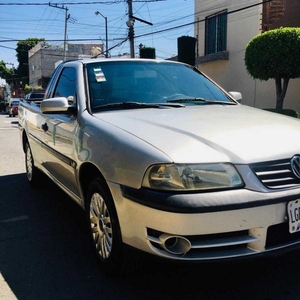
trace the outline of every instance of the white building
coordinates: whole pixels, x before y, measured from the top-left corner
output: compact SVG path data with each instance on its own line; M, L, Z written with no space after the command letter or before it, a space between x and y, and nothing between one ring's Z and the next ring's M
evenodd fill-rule
M196 64L198 68L204 72L228 91L238 91L242 93L243 97L242 103L251 106L262 108L275 108L276 104L276 97L275 80L271 79L267 81L254 80L247 72L244 61L246 47L248 43L253 37L266 30L282 27L300 27L300 2L297 0L274 0L262 4L262 1L256 0L195 0L195 26L194 30L197 41L196 52ZM283 108L297 110L300 114L300 79L291 79L288 88L286 96L284 101Z

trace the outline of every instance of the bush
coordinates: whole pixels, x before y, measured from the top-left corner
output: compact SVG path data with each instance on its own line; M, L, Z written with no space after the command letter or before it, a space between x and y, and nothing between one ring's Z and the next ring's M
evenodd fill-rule
M33 91L41 91L43 90L42 86L31 86L26 84L24 90L25 95Z
M156 57L155 48L147 47L144 46L140 48L140 58L146 58L155 59Z
M252 77L264 81L270 79L274 79L279 77L284 78L298 78L300 75L300 28L288 28L280 27L282 28L267 31L254 37L247 45L245 53L245 64L247 70Z
M296 27L282 27L280 28L267 31L258 35L251 40L246 47L245 54L245 63L247 71L253 78L265 81L271 79L275 79L276 93L276 109L283 109L283 104L290 79L299 78L300 76L300 28Z
M298 118L299 115L297 111L290 109L274 109L268 108L270 109L264 109L264 110L277 113L293 117Z

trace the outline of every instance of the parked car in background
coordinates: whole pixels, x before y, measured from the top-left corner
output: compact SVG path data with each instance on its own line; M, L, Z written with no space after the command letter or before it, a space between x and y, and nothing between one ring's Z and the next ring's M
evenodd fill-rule
M19 98L11 98L9 102L10 104L7 106L6 111L10 118L12 115L14 118L17 114L18 116L18 110L19 102L22 100Z
M41 90L42 91L33 91L27 94L26 93L25 100L28 101L33 101L37 103L39 103L44 99L45 91Z
M45 97L40 106L24 101L19 105L19 121L26 166L27 179L33 185L40 185L40 171L48 176L79 205L86 211L86 220L93 248L100 263L107 272L117 272L135 263L135 257L126 250L134 248L169 261L198 262L218 261L254 257L290 250L300 246L300 120L240 104L237 100L241 95L237 93L228 93L196 68L182 63L158 60L134 59L90 59L64 62L55 69L48 86Z

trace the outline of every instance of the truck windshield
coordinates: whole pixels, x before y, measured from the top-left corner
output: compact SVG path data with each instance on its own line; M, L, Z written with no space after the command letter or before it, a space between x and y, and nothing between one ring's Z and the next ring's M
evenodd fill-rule
M114 109L116 105L107 106L107 104L132 102L139 103L157 104L172 103L183 103L185 104L172 107L179 107L191 105L202 105L215 103L216 104L235 104L228 95L202 74L196 70L183 64L167 62L145 61L108 61L97 63L87 65L88 82L89 86L90 103L92 111L98 110L102 107ZM201 99L209 101L195 101L195 99ZM137 109L137 105L131 107ZM165 106L156 106L159 107L167 107Z

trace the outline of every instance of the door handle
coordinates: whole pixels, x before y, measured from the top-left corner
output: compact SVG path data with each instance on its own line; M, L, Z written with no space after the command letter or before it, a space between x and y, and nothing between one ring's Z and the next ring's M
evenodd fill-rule
M48 130L48 126L47 123L45 123L41 125L42 130L46 132Z

